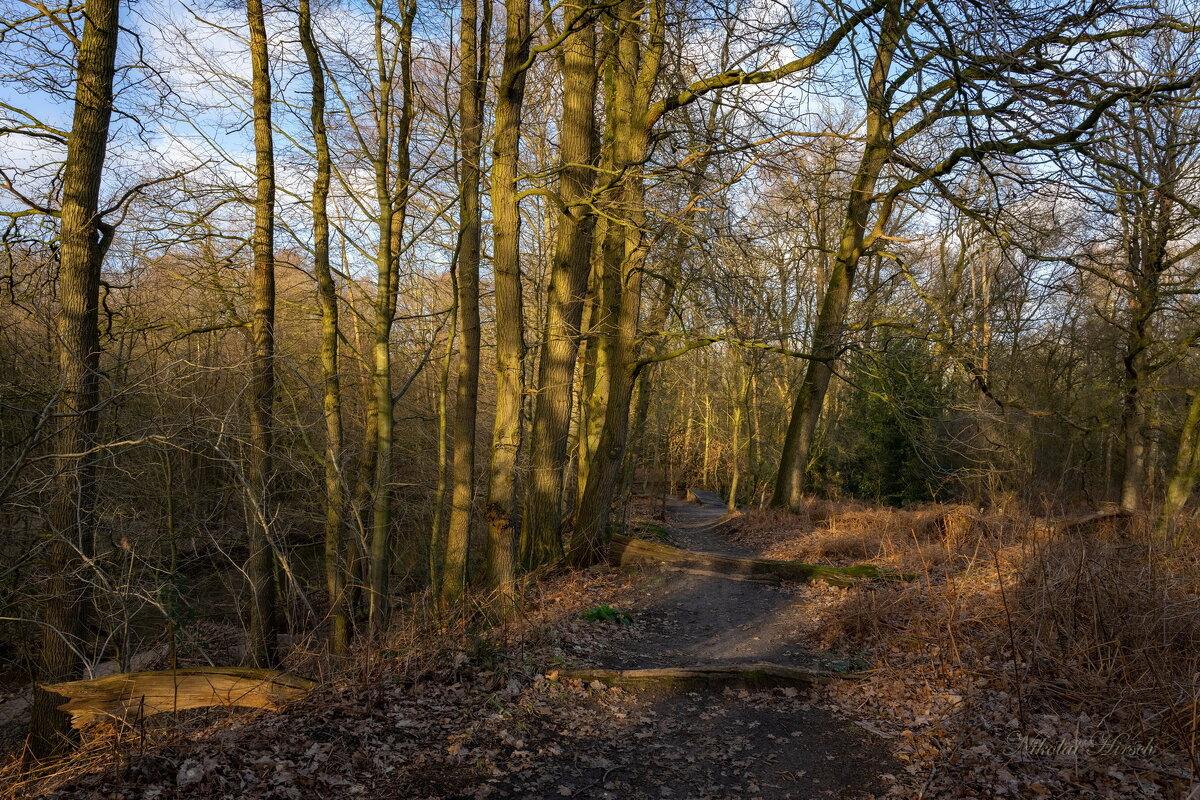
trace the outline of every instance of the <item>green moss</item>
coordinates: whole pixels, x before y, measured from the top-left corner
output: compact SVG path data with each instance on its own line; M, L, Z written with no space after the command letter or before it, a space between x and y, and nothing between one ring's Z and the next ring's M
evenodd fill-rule
M590 621L601 621L612 622L619 625L633 624L633 618L629 613L618 610L608 605L598 605L589 609L579 616L583 619Z
M659 524L651 522L641 522L642 533L663 542L669 542L670 538L665 529Z

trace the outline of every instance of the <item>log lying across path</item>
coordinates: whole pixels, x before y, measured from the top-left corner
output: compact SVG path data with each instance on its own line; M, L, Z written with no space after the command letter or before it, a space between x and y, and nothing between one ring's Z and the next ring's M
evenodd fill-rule
M739 557L689 551L654 542L616 534L609 545L613 563L621 566L654 565L718 575L804 582L820 580L839 586L847 586L866 580L908 580L912 577L876 565L864 564L842 567L809 564L801 562Z
M47 685L42 688L67 697L69 701L58 708L71 714L73 727L81 729L100 721L126 721L165 712L212 706L236 706L277 710L283 703L305 696L315 685L313 681L275 670L229 667L205 667L117 674L95 679Z
M547 677L554 679L574 679L627 689L658 688L676 690L729 687L751 689L790 687L805 688L834 681L861 679L858 675L765 663L719 664L687 667L620 670L614 669L598 669L552 672Z

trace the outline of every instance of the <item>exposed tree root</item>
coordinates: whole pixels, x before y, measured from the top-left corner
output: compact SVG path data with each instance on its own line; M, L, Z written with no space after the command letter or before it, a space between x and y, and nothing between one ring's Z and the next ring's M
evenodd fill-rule
M741 574L664 563L662 566L671 570L710 577L715 577L730 580L778 586L784 580L775 574Z
M816 565L799 562L739 557L688 551L662 544L616 534L609 545L613 563L622 566L648 565L652 564L736 576L773 576L778 579L799 582L821 580L839 586L853 585L864 580L910 580L910 576L871 564L861 564L845 567Z
M303 697L315 686L313 681L280 671L234 667L208 667L171 670L125 673L94 679L46 685L42 688L70 698L60 709L72 715L72 726L79 730L100 721L121 721L172 711L212 706L237 706L277 710L283 702Z
M614 669L588 669L550 672L547 677L551 679L573 679L627 689L654 688L677 690L729 687L751 689L786 687L808 687L838 680L859 679L857 675L766 663L722 664L684 667L618 670Z

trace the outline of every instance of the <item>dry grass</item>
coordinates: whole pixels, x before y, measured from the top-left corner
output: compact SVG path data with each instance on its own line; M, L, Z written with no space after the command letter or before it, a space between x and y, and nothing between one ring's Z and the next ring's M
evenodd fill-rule
M962 506L932 506L905 510L851 508L825 513L819 523L810 508L790 518L777 512L747 514L737 522L737 537L769 556L839 563L865 559L919 575L917 581L864 592L842 592L829 600L815 631L823 645L866 648L884 663L876 677L899 693L910 692L912 681L925 682L927 693L975 699L926 742L928 760L945 751L950 735L966 742L991 723L1048 734L1059 720L1157 747L1160 753L1173 753L1195 775L1200 755L1200 569L1193 530L1186 545L1171 549L1153 539L1144 520L1108 520L1063 529L1020 513L984 514ZM898 718L911 711L916 698L911 696L894 711Z
M450 687L456 698L447 711L476 717L489 696L502 690L511 674L537 672L542 664L553 663L564 645L582 649L604 634L598 626L577 619L598 593L626 585L629 577L603 568L547 576L529 585L521 618L500 624L489 618L487 596L470 596L455 615L439 614L429 594L412 595L393 613L393 623L384 636L356 639L354 652L348 658L332 661L315 636L294 641L281 667L316 680L319 685L309 697L289 705L287 719L305 719L354 699L350 714L382 704L381 695L398 687ZM269 740L280 719L270 712L218 707L156 716L119 726L94 726L84 733L79 747L62 759L30 764L18 750L0 754L0 799L52 796L92 797L92 787L109 780L135 787L146 777L132 774L131 765L160 753L164 762L200 755L232 737L249 749ZM453 689L470 683L472 693ZM140 796L133 787L124 796Z

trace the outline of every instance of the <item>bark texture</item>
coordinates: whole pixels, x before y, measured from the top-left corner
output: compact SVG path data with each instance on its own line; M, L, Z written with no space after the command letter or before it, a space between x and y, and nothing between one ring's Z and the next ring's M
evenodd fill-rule
M299 0L299 33L312 85L310 119L316 154L316 175L313 182L311 203L314 245L313 256L321 321L320 354L322 377L322 409L325 426L324 477L325 490L324 551L326 588L329 600L331 651L344 655L349 649L350 619L345 592L348 538L344 523L344 482L342 478L342 426L340 377L338 368L339 350L338 294L330 263L328 202L331 174L331 164L325 118L326 95L324 70L312 30L311 8L309 0Z
M515 574L517 463L521 442L521 420L524 392L522 361L525 352L521 281L519 196L517 183L521 123L529 49L529 0L507 0L504 58L494 116L494 145L491 184L493 223L493 271L495 284L496 342L495 368L496 402L486 520L488 527L485 585L496 593L494 607L505 615L514 609L516 598Z
M478 0L463 0L460 13L460 86L459 123L461 131L459 165L459 238L457 258L459 325L459 366L453 426L453 455L451 471L451 505L439 595L444 606L453 603L463 596L466 588L475 488L477 406L480 354L479 275L482 224L480 204L482 119L484 83L482 77L486 45L486 25L480 26Z
M88 451L96 445L100 347L98 323L99 291L102 262L112 233L99 219L99 196L113 102L113 85L119 21L119 0L92 0L88 3L78 57L74 112L63 175L58 283L59 303L54 329L54 355L61 375L53 410L54 422L55 481L47 512L46 583L42 610L42 639L37 668L40 683L58 682L71 677L77 668L91 602L84 562L94 550L94 464ZM29 745L34 757L48 756L69 746L67 717L57 708L57 697L40 688L34 691Z
M591 207L583 202L591 194L595 179L593 164L595 149L596 34L594 18L587 16L567 39L562 61L563 85L560 130L559 215L552 261L546 322L539 362L530 451L530 466L520 550L522 564L529 569L549 562L562 555L562 511L565 474L576 366L595 221Z
M875 189L879 176L889 157L892 143L892 126L889 105L888 80L894 54L899 44L902 28L898 3L892 2L885 10L883 30L869 80L867 98L867 122L864 149L851 188L839 244L813 332L812 353L794 403L784 443L771 502L773 506L794 509L799 507L807 487L806 477L818 424L833 371L833 364L840 355L844 342L844 326L850 303L856 269L865 249L868 232L881 222L872 223L872 212L876 204Z
M252 664L261 667L273 665L276 659L277 608L274 548L271 535L274 513L272 482L273 478L275 366L275 298L274 223L275 179L271 113L271 88L265 23L262 0L248 0L247 7L251 51L256 188L254 205L252 358L251 371L250 455L247 474L252 506L252 518L249 525L249 554L246 569L250 591L248 656Z

